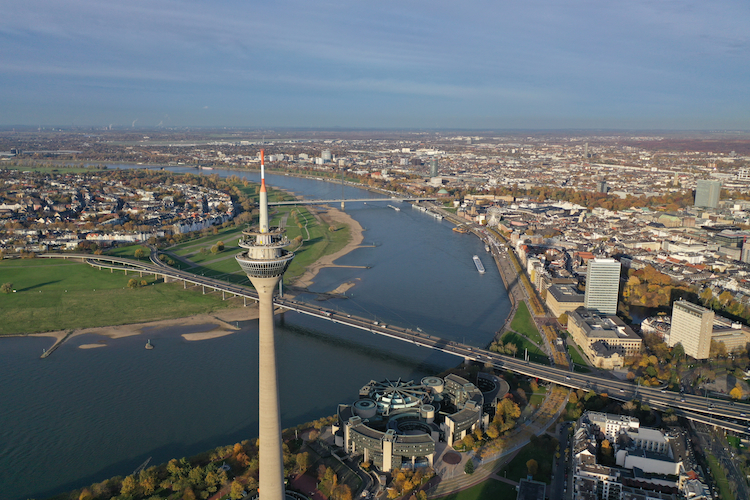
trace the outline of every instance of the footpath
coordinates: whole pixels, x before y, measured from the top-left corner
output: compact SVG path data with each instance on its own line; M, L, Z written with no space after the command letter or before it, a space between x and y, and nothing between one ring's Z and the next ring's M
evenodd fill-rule
M499 479L510 484L516 484L514 481L499 477L495 474L512 461L520 450L528 444L532 435L542 435L552 426L556 423L567 403L570 391L564 390L550 390L541 406L522 424L520 424L507 435L505 447L502 452L486 459L480 459L474 473L470 475L463 473L463 466L468 459L474 460L474 452L467 453L460 465L453 469L459 473L443 479L427 492L430 498L440 498L463 490L481 483L489 479Z

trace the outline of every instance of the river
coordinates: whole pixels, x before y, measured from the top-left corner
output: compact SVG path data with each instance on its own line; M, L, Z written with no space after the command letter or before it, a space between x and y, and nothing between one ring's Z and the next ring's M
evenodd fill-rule
M189 343L179 336L201 327L173 327L147 332L157 349L144 350L145 336L108 340L104 348L78 349L79 345L98 342L102 336L74 337L47 359L39 359L42 349L51 346L50 338L0 338L0 500L44 497L117 475L128 475L149 456L154 464L257 436L257 321L245 321L236 335ZM357 280L345 298L326 302L329 307L479 346L485 346L506 319L510 306L501 278L479 239L453 232L451 224L439 221L402 203L390 202L402 210L398 212L381 203L347 203L346 211L363 226L366 246L343 257L336 263L370 267L322 269L311 289L325 292L346 281ZM353 402L360 387L372 379L396 378L417 379L458 364L458 358L288 311L277 319L282 425L286 427L335 413L336 404ZM269 174L268 185L292 191L311 199L341 198L341 184ZM345 198L381 197L365 190L344 186ZM258 173L214 169L210 174L237 175L258 182ZM480 276L471 260L474 253L482 257L488 272ZM313 296L300 295L301 300L314 300ZM195 169L168 169L196 173Z

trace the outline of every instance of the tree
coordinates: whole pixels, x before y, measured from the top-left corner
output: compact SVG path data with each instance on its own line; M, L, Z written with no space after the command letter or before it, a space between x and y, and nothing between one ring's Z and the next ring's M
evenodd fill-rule
M672 356L674 359L679 360L685 357L685 353L684 348L681 343L676 343L672 348Z
M132 289L134 289L138 287L139 286L139 282L138 281L134 279L130 279L127 284L128 287Z
M13 288L13 284L8 282L9 283L4 283L1 285L0 286L0 291L7 294L12 292Z
M231 485L230 490L230 498L233 500L238 500L242 498L245 491L243 485L236 480L234 480Z
M120 494L125 496L129 496L134 494L138 486L138 484L134 476L131 475L124 478L122 482Z
M466 448L472 448L475 442L475 440L471 434L468 434L463 438L462 443Z
M143 249L141 248L137 248L134 253L134 257L137 259L142 259L144 256L145 258L145 253Z
M465 473L470 475L474 473L475 469L475 467L472 459L470 458L466 463L465 467L464 469Z
M295 460L296 460L296 464L300 472L303 473L308 469L311 464L309 453L305 452L304 453L300 453L296 455Z
M562 313L559 317L558 320L561 325L567 325L568 321L568 316L566 313Z
M740 387L739 383L735 385L735 386L730 392L730 397L731 397L736 400L738 400L742 398L743 394L742 388Z
M535 459L531 458L533 459L529 459L526 463L528 474L532 476L536 475L538 471L538 463Z

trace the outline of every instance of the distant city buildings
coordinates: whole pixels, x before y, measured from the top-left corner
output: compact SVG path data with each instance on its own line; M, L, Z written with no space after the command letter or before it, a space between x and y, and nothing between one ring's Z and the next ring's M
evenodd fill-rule
M612 315L616 314L619 294L620 274L621 266L620 262L610 258L596 258L589 261L586 276L586 287L584 304L586 308L597 312L601 314Z
M721 181L701 180L696 181L695 200L694 204L696 207L717 208L719 202L721 186Z

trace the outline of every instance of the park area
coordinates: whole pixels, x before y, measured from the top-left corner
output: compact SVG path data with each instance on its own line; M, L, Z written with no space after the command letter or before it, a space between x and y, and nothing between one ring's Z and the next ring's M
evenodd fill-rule
M213 312L230 306L233 301L222 301L220 296L202 294L198 291L184 290L181 283L165 283L150 276L140 276L132 271L126 275L121 271L98 270L86 264L58 259L5 259L0 262L1 282L13 284L10 293L0 295L4 320L0 324L0 335L20 334L145 322ZM128 287L128 281L135 278L139 284L136 288Z

